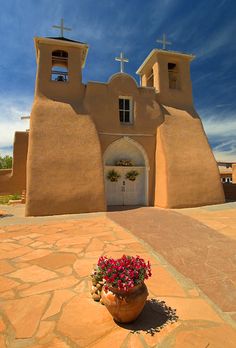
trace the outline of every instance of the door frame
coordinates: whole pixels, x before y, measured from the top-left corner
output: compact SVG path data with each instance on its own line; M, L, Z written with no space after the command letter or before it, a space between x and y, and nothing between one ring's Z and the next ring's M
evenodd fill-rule
M125 178L126 172L127 172L131 170L141 171L141 173L143 177L142 182L141 184L143 188L143 192L145 193L145 177L146 173L145 170L145 166L114 166L106 165L104 169L105 173L105 181L106 179L105 187L107 200L108 202L108 195L109 189L108 191L109 183L108 184L107 181L106 176L109 170L114 170L118 172L121 176L122 177L118 179L117 183L113 183L110 185L114 185L118 184L118 186L122 189L118 192L121 194L122 198L122 203L120 204L112 204L114 206L119 205L127 206L132 205L146 206L145 196L142 195L142 203L126 204L125 203L125 197L127 192L128 194L127 187L129 183L129 180ZM107 204L108 206L111 205L111 204ZM125 181L125 185L123 184Z
M144 171L145 179L145 201L144 199L145 204L143 205L148 206L149 206L149 173L150 169L148 157L142 145L135 140L127 136L124 136L114 141L109 144L104 152L103 156L103 160L104 170L106 165L109 166L109 164L106 164L106 155L110 150L111 147L120 142L124 142L124 141L128 142L137 148L141 153L143 157L144 161L145 173ZM107 180L105 176L105 169L104 172L104 180Z

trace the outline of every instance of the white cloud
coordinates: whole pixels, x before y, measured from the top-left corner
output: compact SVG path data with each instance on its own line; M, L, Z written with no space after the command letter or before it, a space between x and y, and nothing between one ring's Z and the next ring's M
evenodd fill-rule
M227 0L222 0L221 2L220 0L217 7L219 8L225 5L227 1L228 3L228 0Z
M214 147L214 154L217 160L229 161L233 161L236 162L236 140L234 139L232 139L221 143Z
M203 116L202 120L205 131L208 137L210 142L214 146L212 146L215 157L218 161L232 161L236 162L236 118L233 113L226 113L225 111L217 112L217 118L213 115L211 111L206 110L199 113Z
M211 37L205 38L207 39L202 41L202 42L195 50L197 54L198 58L208 58L213 55L215 54L215 52L222 48L231 44L232 33L235 31L235 23L230 22L228 25L215 31Z
M219 151L213 150L214 158L215 156L216 161L235 162L236 164L236 153L235 148L233 153L231 153L227 151Z
M202 119L204 127L204 128L208 136L212 136L220 138L226 138L231 137L231 136L235 138L235 143L236 141L236 117L233 119L227 118L225 114L225 116L221 118L212 117L208 118L204 118Z
M0 148L0 156L3 157L8 156L6 155L11 156L13 155L13 147L5 147L7 148L3 147L5 148Z
M175 44L175 42L189 43L190 48L193 53L197 56L196 64L201 63L199 62L214 56L218 52L226 47L226 53L229 47L233 48L232 41L235 35L235 23L232 21L230 21L225 24L216 25L213 30L208 30L207 28L209 24L206 25L206 30L199 30L198 26L192 24L196 22L199 15L201 13L200 21L204 18L208 23L208 12L205 11L206 3L202 2L198 2L191 11L181 18L181 22L174 21L171 30L171 37ZM221 5L223 6L227 0L222 0ZM230 55L230 60L232 63L232 58ZM225 65L225 59L224 62Z
M0 100L0 153L9 151L5 148L11 147L13 143L15 131L23 131L29 128L29 120L21 120L21 116L29 115L31 108L32 100L29 96L28 98L24 97L18 97L20 96L14 97L13 96L7 98L1 97Z
M166 31L168 34L168 29L166 29L166 20L171 17L175 10L178 6L178 2L174 0L166 0L162 1L156 1L152 2L150 9L150 11L148 21L148 26L149 27L145 28L146 36L151 36L155 33L157 35L157 39L159 39L159 35L161 38L163 33L163 29L164 27Z

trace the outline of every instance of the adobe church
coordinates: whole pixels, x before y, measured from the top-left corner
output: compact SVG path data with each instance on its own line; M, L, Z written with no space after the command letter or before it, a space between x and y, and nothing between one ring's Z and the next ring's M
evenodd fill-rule
M164 49L153 49L141 65L137 71L141 81L139 86L133 77L125 73L123 66L126 60L122 54L118 59L121 65L121 71L111 76L106 83L89 81L86 85L82 81L82 70L85 66L88 49L87 44L65 38L63 34L63 21L61 37L35 37L37 72L34 100L30 117L30 132L16 132L14 147L14 164L12 172L5 175L0 175L0 191L4 193L20 191L26 187L26 216L35 216L105 211L109 205L137 205L170 208L192 207L224 202L224 195L217 165L210 147L200 119L194 108L190 74L190 64L194 56Z

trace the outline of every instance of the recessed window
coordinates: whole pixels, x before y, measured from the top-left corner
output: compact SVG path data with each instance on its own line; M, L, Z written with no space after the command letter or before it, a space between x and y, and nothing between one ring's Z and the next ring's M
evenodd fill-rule
M179 89L180 87L179 74L178 67L176 63L168 63L168 70L169 84L169 88L172 89Z
M51 80L60 82L64 82L68 81L68 53L65 51L61 50L57 50L52 52L52 63Z
M147 75L147 87L153 87L154 85L154 80L153 69L151 69Z
M121 123L127 124L132 123L132 99L127 97L120 97L119 100L119 118Z

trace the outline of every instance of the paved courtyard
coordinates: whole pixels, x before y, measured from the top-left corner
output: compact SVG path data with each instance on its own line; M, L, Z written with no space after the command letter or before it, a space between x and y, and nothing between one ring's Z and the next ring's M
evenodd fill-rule
M152 208L142 208L108 213L108 216L116 222L146 242L179 272L190 279L215 303L228 315L236 321L236 204L222 204L222 205L188 209L174 210L176 211Z
M23 206L11 207L0 207L9 214L0 220L0 347L20 348L29 347L37 348L92 347L117 347L200 348L234 348L236 340L234 297L236 284L235 253L235 239L228 232L215 229L202 223L200 213L197 220L192 218L193 210L173 211L151 208L141 208L127 211L93 214L88 214L34 218L23 218ZM147 282L150 299L162 300L176 312L179 318L177 322L171 324L158 306L149 302L140 318L133 324L120 326L114 322L105 307L91 299L90 290L91 284L89 275L98 258L101 254L120 258L124 253L143 256L145 260L151 260L153 275ZM218 269L231 279L232 285L226 289L216 288L215 292L221 295L214 298L192 274L198 274L201 280L208 279L208 272L199 261L205 257L206 237L211 249L216 245L217 252L212 252L210 260L214 262L218 260L218 265L212 265L212 269ZM233 219L228 219L223 229L233 228ZM156 327L159 331L152 336L149 330ZM199 252L199 257L193 263L192 260ZM226 300L221 302L217 299L225 296ZM213 294L216 281L212 283ZM211 279L218 279L215 274ZM222 262L225 268L221 269ZM191 268L193 273L188 273Z

